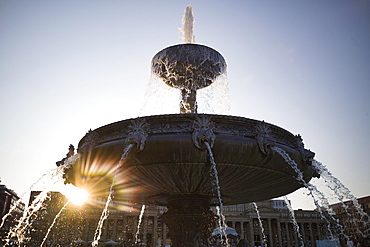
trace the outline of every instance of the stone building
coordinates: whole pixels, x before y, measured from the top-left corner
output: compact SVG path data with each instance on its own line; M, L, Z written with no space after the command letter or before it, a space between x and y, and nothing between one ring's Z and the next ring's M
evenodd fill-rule
M292 218L284 200L270 200L256 203L259 213L259 218L255 207L252 203L236 205L224 206L223 213L226 219L227 226L234 228L239 235L239 239L246 239L255 246L263 246L264 238L268 247L277 247L294 246L301 242L301 238L305 243L305 246L315 246L315 241L327 238L327 227L324 220L322 220L318 212L311 210L297 210L293 212L298 225L301 237L299 237L292 222ZM161 221L159 216L166 211L166 207L156 207L150 206L146 208L138 233L137 228L139 220L138 215L141 208L133 207L131 212L111 209L108 218L104 224L101 238L103 243L112 240L125 243L129 246L135 242L135 235L138 234L138 239L146 246L165 246L171 243L166 225ZM82 239L87 242L93 239L97 224L101 213L101 209L94 209L93 213L89 213ZM260 217L263 228L263 233L259 219ZM217 209L212 209L215 213Z
M241 239L247 239L252 246L264 246L264 241L269 246L279 247L294 246L303 241L306 246L315 246L315 241L327 238L327 227L325 223L321 218L318 212L311 210L295 210L294 214L297 225L293 225L291 214L284 200L269 200L256 203L257 207L252 203L228 206L223 207L227 225L236 229ZM300 237L296 230L298 226Z
M344 234L349 238L353 240L356 244L359 243L363 246L370 246L370 221L369 217L370 213L370 196L357 198L357 202L354 203L352 200L346 201L342 203L338 203L330 205L330 207L335 213L335 218L340 220L339 221L343 228ZM346 242L343 238L341 242Z
M0 245L4 243L4 239L7 237L9 230L12 225L14 225L14 221L19 217L21 216L24 210L24 203L18 200L20 199L18 195L12 190L8 188L4 185L0 185L0 222L1 226L0 233ZM2 217L6 216L6 218Z
M316 247L316 240L326 239L329 235L326 221L314 210L294 210L294 217L297 224L293 224L291 213L284 200L269 200L260 202L235 205L228 205L223 207L223 212L227 226L235 229L238 234L238 239L246 239L254 246L262 246L266 243L267 247L285 247L296 246L303 241L306 246ZM100 246L136 246L149 246L154 247L171 245L168 229L159 216L166 212L166 207L146 206L142 219L139 219L141 205L112 202L109 208L109 215L101 227ZM68 205L59 220L66 222L55 226L59 235L51 231L48 241L56 244L60 241L69 242L74 244L88 246L94 238L97 232L97 228L106 200L98 198L90 198L90 202L82 207ZM59 212L65 201L61 200L60 202L48 205L54 208L51 213L43 213L50 218L46 218L49 225L56 212ZM41 234L45 233L46 228L39 225L42 229ZM65 230L69 232L66 234L60 234ZM43 239L44 235L38 237L38 240ZM211 208L215 213L217 209ZM369 204L364 203L364 208ZM296 232L299 227L299 234ZM31 236L36 239L38 236ZM59 198L63 196L58 194ZM138 232L138 224L140 227Z

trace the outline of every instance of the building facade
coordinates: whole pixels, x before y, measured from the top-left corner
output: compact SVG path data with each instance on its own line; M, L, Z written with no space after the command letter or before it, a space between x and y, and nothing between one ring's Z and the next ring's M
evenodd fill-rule
M327 227L325 223L321 218L318 212L311 210L294 210L296 225L292 220L291 214L284 200L269 200L261 202L228 206L223 207L227 225L236 229L239 234L240 239L247 239L251 246L264 246L264 244L270 247L278 247L295 246L303 241L306 246L315 246L315 241L327 238Z
M117 202L111 202L108 217L102 222L101 229L97 227L101 222L102 210L107 201L97 198L93 199L87 204L81 207L67 204L67 199L59 193L53 192L45 202L46 206L33 220L29 246L39 246L41 241L45 241L45 234L51 229L46 241L50 246L60 244L65 245L69 244L87 246L99 235L100 245L105 246L148 246L152 247L167 246L171 244L167 226L163 223L160 216L166 211L166 207L146 206L144 213L140 219L141 205L130 205ZM334 230L328 228L328 222L316 210L289 210L284 200L270 200L260 202L235 205L227 205L223 207L223 213L227 226L235 229L238 234L237 239L233 239L231 243L235 245L241 239L246 239L253 246L284 247L297 246L302 242L307 246L316 247L316 240L327 239ZM330 207L337 212L336 216L342 221L349 218L348 212L343 212L342 205L335 204ZM358 199L362 207L368 212L370 202L369 197ZM221 241L211 237L208 246L216 246ZM344 228L349 234L354 232L355 228L345 223ZM62 212L54 227L50 229L51 222L53 222L59 212ZM363 225L363 231L368 231L368 226ZM216 207L212 209L216 214ZM364 217L368 217L365 211ZM37 193L33 193L34 198Z
M12 190L8 188L4 185L0 185L0 216L1 222L0 237L1 239L0 244L4 244L6 239L9 232L10 227L14 225L15 224L15 220L21 216L24 210L24 203L19 200L20 199L18 195Z
M342 236L344 236L348 238L356 244L358 243L362 246L370 246L370 217L369 219L370 211L370 196L369 196L359 198L355 201L350 200L342 203L338 203L330 205L330 207L333 211L335 213L334 217L339 220L341 226L343 226L343 232ZM346 242L345 238L340 240L342 243Z
M129 205L112 202L109 208L109 214L102 224L101 231L97 230L105 203L103 199L95 198L88 204L82 207L68 205L58 221L59 223L51 230L47 240L50 245L70 242L79 245L88 245L96 238L96 234L100 234L100 244L107 246L113 245L128 246L149 246L153 247L166 246L171 244L167 226L161 220L161 215L166 211L166 207L146 206L141 220L139 216L141 209L139 205ZM294 213L297 224L293 224L291 214L283 200L271 200L263 202L224 206L223 213L227 226L234 228L238 234L238 238L232 244L236 244L239 239L246 239L254 246L282 247L294 246L303 241L306 246L315 246L315 240L327 239L327 228L325 223L321 218L318 212L310 210L296 210ZM47 200L47 212L42 212L42 216L34 219L38 222L33 224L33 228L30 245L37 246L44 237L53 219L65 204L66 200L63 195L54 192L51 200ZM218 245L216 239L211 237L208 246ZM56 200L57 196L65 199ZM300 234L296 234L298 227ZM212 208L215 214L217 209ZM62 220L68 223L63 225ZM61 233L67 230L67 234Z

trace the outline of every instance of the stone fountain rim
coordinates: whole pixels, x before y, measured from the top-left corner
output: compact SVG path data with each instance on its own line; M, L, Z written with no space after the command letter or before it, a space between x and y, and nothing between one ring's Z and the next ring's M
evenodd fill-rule
M298 148L299 144L302 140L299 135L295 135L281 127L264 121L238 116L201 113L189 113L185 114L170 114L152 115L126 119L114 122L89 131L79 142L78 147L80 150L94 135L94 144L100 144L116 140L121 140L127 136L130 130L129 126L135 121L141 121L149 124L148 131L148 135L155 134L178 133L193 133L193 123L196 119L203 118L207 118L214 123L215 126L213 131L216 135L220 134L234 136L254 137L255 138L258 133L256 129L259 125L264 125L266 129L273 134L275 143L285 145L292 148Z
M179 44L171 45L161 50L154 55L151 61L152 64L155 59L155 58L161 55L161 53L164 53L168 51L169 50L182 47L202 47L212 51L219 55L223 61L222 61L226 66L226 61L222 54L220 52L213 48L209 46L201 44L195 43L181 43L183 44Z

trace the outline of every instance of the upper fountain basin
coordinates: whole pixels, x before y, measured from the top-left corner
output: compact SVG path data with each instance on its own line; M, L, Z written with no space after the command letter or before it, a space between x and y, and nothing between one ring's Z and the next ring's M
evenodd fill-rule
M282 149L297 163L298 167L303 173L304 180L308 182L316 174L310 163L315 154L304 148L301 138L277 126L256 120L240 117L204 114L171 114L136 118L116 122L99 128L86 134L79 144L78 151L80 158L66 173L67 181L86 189L92 194L106 197L115 175L114 190L114 200L121 201L131 201L161 205L166 205L167 199L177 195L199 195L213 197L215 194L210 173L209 155L205 146L205 140L211 146L217 167L222 198L225 204L237 204L263 200L285 195L303 186L296 180L297 174L283 158L272 150L271 146L277 146ZM115 173L114 171L125 149L130 143L134 145L127 158ZM138 138L137 142L133 141L135 134Z
M181 44L168 47L157 53L152 60L152 72L163 80L169 86L181 89L185 88L195 90L209 86L218 76L226 72L226 64L225 60L219 52L207 46L190 43L185 44Z

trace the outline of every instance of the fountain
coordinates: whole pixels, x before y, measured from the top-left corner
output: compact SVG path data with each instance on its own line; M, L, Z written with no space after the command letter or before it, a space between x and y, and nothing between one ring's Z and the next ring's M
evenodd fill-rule
M185 43L166 48L156 54L152 60L152 72L168 85L180 90L182 98L180 104L180 114L156 115L124 120L106 125L88 132L79 142L77 152L80 158L66 169L64 176L66 183L71 183L88 191L93 195L106 198L112 196L112 200L136 202L145 205L156 205L167 206L168 210L161 217L169 228L169 233L173 246L198 246L210 236L218 218L210 210L210 205L237 204L258 201L278 197L293 192L304 185L298 180L296 171L275 151L275 147L285 152L297 164L297 168L302 172L302 180L308 183L313 177L318 175L312 164L314 153L304 148L301 137L275 125L260 121L241 117L198 113L196 97L197 91L210 85L220 76L226 72L226 62L220 53L209 47L193 43ZM217 191L215 191L215 183L210 174L217 164ZM69 155L75 153L70 150Z

